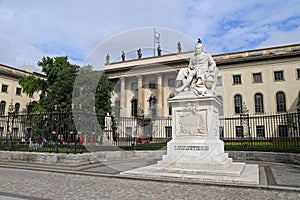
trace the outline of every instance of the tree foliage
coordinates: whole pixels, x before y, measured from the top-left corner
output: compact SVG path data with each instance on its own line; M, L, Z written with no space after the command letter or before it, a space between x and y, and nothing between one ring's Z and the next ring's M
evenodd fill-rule
M97 114L104 115L107 113L111 113L111 94L114 88L114 84L109 80L108 76L104 73L103 73L100 78L99 83L97 87L95 96L96 102L96 108Z
M40 96L39 101L32 104L31 109L32 112L45 111L51 111L54 105L59 105L61 110L70 110L72 102L76 107L86 111L91 111L96 110L96 113L103 115L111 111L111 93L114 87L114 86L103 71L95 71L91 65L80 67L69 62L67 57L56 57L52 58L48 57L43 57L41 61L38 62L38 66L41 67L46 76L46 79L40 79L33 76L22 77L19 82L26 94L30 94L34 92L39 92Z
M41 61L38 62L38 66L41 67L46 76L45 80L37 78L33 76L23 77L19 80L19 84L22 86L24 93L29 94L35 92L40 92L40 98L38 103L33 105L33 110L48 111L52 109L54 104L59 104L62 109L70 109L71 102L72 98L73 85L79 66L70 63L67 57L56 57L52 58L48 57L43 57Z

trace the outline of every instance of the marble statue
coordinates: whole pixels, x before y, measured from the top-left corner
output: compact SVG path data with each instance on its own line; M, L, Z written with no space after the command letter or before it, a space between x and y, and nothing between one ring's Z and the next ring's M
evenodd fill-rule
M214 95L215 91L216 82L218 71L216 64L211 55L203 50L202 40L198 39L198 42L195 47L195 51L194 55L190 59L188 67L180 69L177 75L176 82L182 84L174 90L178 93L185 91L188 91L192 89L197 96L201 96Z
M178 41L177 45L178 53L181 53L182 49L180 41Z
M122 56L121 54L122 60L123 61L125 61L125 53L126 52L122 51Z
M109 65L110 63L110 57L108 53L106 56L106 65Z
M158 45L157 50L158 56L161 56L161 49L160 45Z
M140 47L137 51L138 57L138 59L141 59L142 57L142 53Z

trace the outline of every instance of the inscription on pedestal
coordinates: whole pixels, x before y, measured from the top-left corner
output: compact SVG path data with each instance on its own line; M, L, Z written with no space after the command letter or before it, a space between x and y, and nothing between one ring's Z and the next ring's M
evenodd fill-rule
M209 151L209 146L197 146L199 145L195 146L181 145L176 145L175 147L174 145L174 150L185 151Z

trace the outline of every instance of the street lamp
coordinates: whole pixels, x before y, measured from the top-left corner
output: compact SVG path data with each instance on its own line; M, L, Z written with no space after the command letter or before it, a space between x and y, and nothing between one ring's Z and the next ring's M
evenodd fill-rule
M15 114L15 109L13 103L13 101L11 101L11 102L8 109L8 115L7 126L6 143L6 147L8 144L8 139L9 141L10 139L9 146L9 150L12 150L12 135L14 122ZM9 136L9 139L8 138Z

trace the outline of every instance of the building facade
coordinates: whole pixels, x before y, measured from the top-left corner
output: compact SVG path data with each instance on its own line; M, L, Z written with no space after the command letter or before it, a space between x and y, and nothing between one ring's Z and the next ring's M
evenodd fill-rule
M0 94L0 114L2 115L6 115L8 111L8 107L12 102L15 107L16 112L21 112L26 110L27 109L27 105L32 101L37 101L39 98L39 94L35 93L31 95L26 95L26 94L22 92L22 87L18 84L19 80L22 76L26 76L33 75L40 78L44 78L45 77L41 74L33 72L29 72L4 65L0 64L0 80L1 86L0 84L1 89Z
M242 111L243 102L247 107L250 114L261 114L286 112L295 110L299 100L300 90L300 44L291 45L247 51L222 54L213 56L219 70L219 74L217 80L217 95L223 100L223 106L220 110L220 115L228 116L239 115ZM168 104L168 97L175 88L175 80L178 70L189 65L189 59L194 52L186 52L184 53L172 54L126 61L118 62L107 64L105 70L111 80L115 82L116 86L112 98L112 102L115 109L116 115L123 117L129 117L141 114L148 117L167 117L171 116L171 109Z

